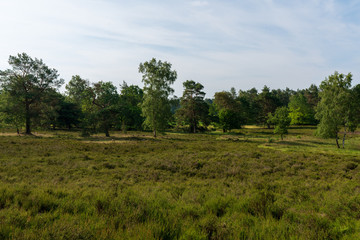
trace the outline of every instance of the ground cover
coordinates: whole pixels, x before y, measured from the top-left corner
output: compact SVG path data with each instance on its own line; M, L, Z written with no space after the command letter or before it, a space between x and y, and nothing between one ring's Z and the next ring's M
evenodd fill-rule
M249 127L225 134L218 132L203 134L188 134L169 132L153 140L151 133L131 132L124 134L113 131L111 139L97 135L87 138L80 138L78 132L66 132L60 131L38 132L33 136L19 136L4 132L0 136L0 239L360 239L360 175L358 165L360 161L360 137L356 134L350 135L344 149L337 149L334 140L324 140L313 136L314 128L308 127L291 128L283 142L268 129Z

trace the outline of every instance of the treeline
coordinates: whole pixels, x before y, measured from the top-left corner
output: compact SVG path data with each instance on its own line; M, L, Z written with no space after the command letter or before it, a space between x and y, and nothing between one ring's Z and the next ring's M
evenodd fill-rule
M224 132L239 128L246 124L254 124L269 127L275 126L275 131L281 135L286 134L288 125L310 125L319 124L318 134L325 137L334 137L338 141L338 134L341 128L345 128L344 142L347 130L355 130L359 116L359 104L360 89L359 85L351 88L352 74L344 75L336 72L324 80L320 86L312 85L306 89L294 91L287 88L283 89L272 90L266 86L260 91L254 88L246 91L241 90L237 92L234 87L229 91L216 92L213 99L206 99L203 84L190 80L183 82L184 89L182 97L170 97L174 91L171 87L177 77L177 72L171 69L171 64L153 59L139 65L139 71L142 75L143 88L123 82L118 88L111 82L101 82L92 83L75 74L65 87L65 93L61 93L57 90L64 84L64 80L60 79L57 70L50 68L40 59L34 59L24 53L16 56L10 56L9 61L11 68L0 72L1 89L0 102L1 124L15 127L19 133L25 128L25 134L31 134L32 128L54 129L59 128L74 128L81 129L83 137L101 131L108 137L110 129L123 130L140 130L151 129L156 137L157 132L169 128L174 128L192 133L214 129L222 129Z

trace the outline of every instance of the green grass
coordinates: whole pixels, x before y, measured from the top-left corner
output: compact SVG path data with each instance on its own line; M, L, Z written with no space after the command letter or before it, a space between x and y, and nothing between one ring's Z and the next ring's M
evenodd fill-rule
M319 139L313 136L314 128L293 128L283 141L270 130L258 128L246 128L226 134L216 132L205 134L194 134L168 133L156 139L151 138L150 133L131 132L126 135L114 132L110 139L99 135L81 139L78 132L39 132L32 136L17 136L5 133L0 136L0 239L360 239L360 213L360 137L352 134L346 143L346 149L337 149L334 140Z

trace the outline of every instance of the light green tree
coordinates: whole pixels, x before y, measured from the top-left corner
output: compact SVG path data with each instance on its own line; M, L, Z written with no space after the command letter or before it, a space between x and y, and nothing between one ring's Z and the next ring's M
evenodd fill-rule
M335 138L337 147L340 148L338 135L342 127L344 132L342 143L344 149L346 135L348 131L354 131L356 126L355 121L357 120L355 117L355 102L353 100L353 93L351 89L352 76L351 72L346 75L336 72L323 81L320 86L320 101L316 109L316 117L320 122L317 128L316 135L326 138Z
M307 101L305 97L302 93L296 93L298 94L292 96L288 105L289 109L289 115L291 119L291 124L294 125L299 125L310 124L315 121L314 120L314 114L315 114L311 106Z
M171 116L171 112L170 103L168 98L170 94L172 94L174 90L169 86L174 83L177 77L177 72L171 69L171 64L167 62L158 61L154 58L149 61L144 63L140 63L139 68L139 72L142 73L142 81L144 85L143 92L144 92L143 101L141 105L142 113L145 118L144 125L152 129L153 131L153 136L156 137L157 135L157 131L161 131L165 129Z

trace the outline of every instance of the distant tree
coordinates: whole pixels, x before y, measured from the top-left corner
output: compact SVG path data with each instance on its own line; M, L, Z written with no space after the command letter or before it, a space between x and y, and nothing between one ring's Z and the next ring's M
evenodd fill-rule
M223 130L223 132L225 132L232 129L240 128L241 126L244 122L244 118L242 112L242 107L240 101L234 98L233 94L229 93L231 92L221 91L223 92L219 92L215 93L214 104L216 108L216 113L217 111L219 119L219 123Z
M35 106L37 114L34 118L34 126L36 126L47 129L55 129L57 126L57 120L59 116L58 111L59 111L61 107L60 105L63 98L63 97L60 93L53 89L48 91L47 91L45 95L43 96L42 101Z
M206 124L207 122L208 111L209 111L207 103L204 101L205 93L203 90L203 85L192 80L188 80L183 83L184 89L183 96L181 97L180 104L181 107L177 110L176 115L177 120L180 125L184 123L190 125L190 132L196 133L200 121Z
M8 61L12 68L4 71L0 71L0 78L1 86L4 92L8 93L8 100L23 108L22 112L24 115L26 134L31 134L32 119L38 115L39 108L35 108L37 104L41 103L44 96L46 96L47 91L58 88L65 82L57 77L60 77L56 69L52 69L45 65L41 59L33 59L25 53L23 53L16 56L10 56Z
M252 88L252 89L245 91L239 91L238 99L241 103L243 109L245 121L250 124L254 124L257 123L257 119L259 119L259 114L261 109L260 105L258 101L258 92L256 88Z
M119 107L119 114L121 121L121 127L124 132L126 132L127 128L136 129L138 130L142 128L142 124L144 119L141 115L141 108L140 106L142 102L143 98L143 90L136 85L132 85L128 86L125 81L121 86L120 96L118 105Z
M288 105L289 109L289 115L291 119L291 124L294 125L301 125L310 124L314 123L315 113L313 109L309 103L307 101L303 94L299 92L291 97Z
M260 107L260 110L258 116L257 122L260 124L267 125L268 128L270 128L270 124L267 124L268 120L269 113L274 113L277 107L278 107L278 103L275 97L268 87L264 86L261 93L258 96L257 102Z
M312 85L308 88L304 90L304 96L307 100L308 104L311 106L314 111L316 110L316 106L317 106L320 100L319 92L319 88L314 84L310 84Z
M87 92L85 92L89 89L90 85L89 81L81 78L79 75L74 75L76 76L72 76L72 78L69 82L65 87L66 91L66 95L70 102L74 103L80 106L83 104L84 100L87 96Z
M280 134L282 141L283 139L283 135L288 133L288 128L290 124L291 120L290 116L289 118L289 113L288 108L284 106L285 107L281 107L277 108L273 116L271 114L271 121L275 126L274 133L276 134Z
M101 130L105 133L106 137L109 137L110 135L109 131L111 127L115 122L118 118L118 107L117 105L119 101L119 96L117 92L117 88L110 82L105 82L99 81L101 82L93 83L93 87L89 88L92 103L96 109L96 119L100 126Z
M57 111L58 116L57 117L57 125L61 127L65 127L69 129L73 127L77 127L80 123L81 120L83 116L80 106L74 103L69 101L63 96L59 99L59 108Z
M335 138L336 140L337 147L340 148L338 140L338 135L342 127L344 131L343 140L343 148L344 148L347 131L351 131L355 130L356 124L353 122L357 119L354 118L356 112L354 108L353 93L351 90L352 74L350 73L346 75L335 72L323 81L320 86L320 98L321 98L316 110L316 117L320 122L318 125L316 133L319 136L326 138Z
M139 72L143 74L142 79L144 86L143 90L144 92L144 96L143 101L141 105L142 113L145 118L144 124L153 130L153 136L156 137L157 135L157 131L165 129L171 116L171 112L169 100L168 98L170 94L172 94L174 90L169 86L174 83L177 77L177 72L171 69L171 64L167 62L158 61L154 58L148 62L140 63L139 68Z

